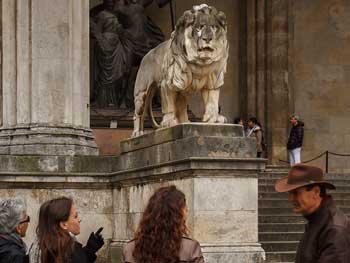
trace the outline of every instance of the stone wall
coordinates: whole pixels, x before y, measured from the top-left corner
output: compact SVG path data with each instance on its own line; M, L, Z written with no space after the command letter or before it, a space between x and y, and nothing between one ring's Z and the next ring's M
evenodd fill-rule
M349 104L350 62L350 2L341 0L330 1L318 0L316 1L294 1L293 14L293 36L292 45L293 59L291 77L294 93L294 104L295 112L299 114L305 122L305 146L302 153L302 159L307 160L326 150L343 153L350 153L350 130L349 119L350 109ZM336 157L330 156L330 171L349 170L349 157ZM324 159L317 162L322 165Z

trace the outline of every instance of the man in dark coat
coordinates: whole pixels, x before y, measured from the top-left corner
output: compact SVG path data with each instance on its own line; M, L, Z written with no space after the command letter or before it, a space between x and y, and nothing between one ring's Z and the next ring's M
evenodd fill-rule
M292 167L287 177L277 180L275 186L276 192L288 192L288 200L293 206L293 212L302 214L306 218L307 222L304 233L298 247L296 258L296 263L350 263L350 221L346 215L336 207L332 197L326 193L326 189L335 189L334 185L324 180L323 170L317 167L303 164L298 164Z
M25 204L23 200L17 199L5 199L0 201L0 263L25 263L29 262L28 255L26 255L26 246L22 239L25 235L27 230L30 219L26 212L26 208Z
M290 118L290 122L292 126L288 140L287 144L287 148L289 156L290 165L292 166L293 165L301 162L301 150L303 142L304 130L304 123L300 121L298 116L293 114Z

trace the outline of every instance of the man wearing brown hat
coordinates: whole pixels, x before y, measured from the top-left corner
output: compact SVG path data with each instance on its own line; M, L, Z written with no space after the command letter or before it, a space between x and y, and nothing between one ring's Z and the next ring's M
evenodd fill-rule
M288 192L288 200L293 206L293 212L302 214L306 218L307 222L304 233L298 247L296 258L296 263L350 263L350 222L347 216L337 208L331 196L327 194L326 189L335 189L335 186L324 179L323 170L317 167L303 164L297 164L292 167L287 177L277 180L275 186L276 192Z

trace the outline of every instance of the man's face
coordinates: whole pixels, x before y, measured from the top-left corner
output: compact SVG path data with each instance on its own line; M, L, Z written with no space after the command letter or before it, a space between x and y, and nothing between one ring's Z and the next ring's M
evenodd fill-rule
M311 189L307 191L306 187L301 187L291 191L288 194L288 201L292 204L293 208L293 212L296 213L306 215L310 214L317 210L317 209L320 205L322 200L319 194L320 194L320 190L319 186L315 186Z
M248 123L247 123L249 128L253 128L254 127L254 123L253 122L249 120Z
M298 121L297 120L295 117L293 117L290 119L290 123L294 126L296 125Z

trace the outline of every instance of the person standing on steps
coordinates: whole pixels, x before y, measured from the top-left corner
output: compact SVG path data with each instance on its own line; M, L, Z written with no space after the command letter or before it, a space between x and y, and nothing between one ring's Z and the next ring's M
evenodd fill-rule
M246 137L255 137L256 139L256 145L257 153L257 157L261 159L264 148L263 150L263 132L261 126L256 117L252 117L250 118L249 118L247 123L248 125L248 129Z
M294 213L302 214L307 221L304 233L299 243L296 256L296 263L350 263L350 220L345 214L336 207L331 195L327 194L327 189L336 189L333 184L325 180L323 170L319 167L302 164L296 164L291 168L287 177L277 180L275 187L276 192L288 192L288 201L292 204Z
M290 118L290 122L292 126L288 140L287 144L287 148L288 152L290 165L293 166L293 165L301 162L301 150L303 142L304 132L304 123L300 121L299 117L296 115L292 115Z

